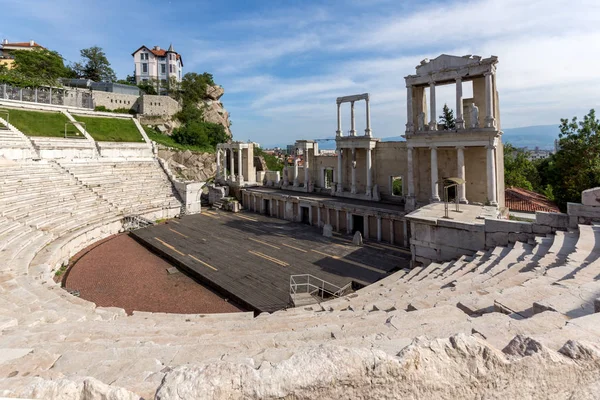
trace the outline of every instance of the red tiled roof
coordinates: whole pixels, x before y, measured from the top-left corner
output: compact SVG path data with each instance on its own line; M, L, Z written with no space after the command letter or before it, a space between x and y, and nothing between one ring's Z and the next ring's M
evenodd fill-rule
M141 46L141 47L136 50L136 51L132 53L132 57L136 53L143 48L144 48L153 54L158 57L162 57L166 56L167 50L162 49L158 50L154 49L149 49L149 48L145 46ZM176 59L181 61L183 67L183 62L179 53L173 52L176 54Z
M32 47L45 48L39 44L35 42L34 42L32 46L30 42L16 42L14 43L5 43L1 45L3 46L22 47Z
M550 212L560 212L560 211L556 204L541 194L521 188L511 187L505 189L505 205L512 211L533 212L537 211Z

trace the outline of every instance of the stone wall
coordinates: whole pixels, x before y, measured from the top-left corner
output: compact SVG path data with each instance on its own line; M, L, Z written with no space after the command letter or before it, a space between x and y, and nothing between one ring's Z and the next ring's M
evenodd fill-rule
M123 108L131 109L137 112L141 112L140 107L139 96L133 95L99 91L92 91L92 95L94 106L103 106L109 110L113 110Z
M165 160L170 169L178 178L183 180L204 182L216 176L216 157L214 153L200 153L187 150L186 151L178 150L159 145L158 148L158 157Z
M141 99L141 108L138 112L146 116L154 116L171 117L180 110L180 106L177 101L168 96L147 95L143 95L140 99Z

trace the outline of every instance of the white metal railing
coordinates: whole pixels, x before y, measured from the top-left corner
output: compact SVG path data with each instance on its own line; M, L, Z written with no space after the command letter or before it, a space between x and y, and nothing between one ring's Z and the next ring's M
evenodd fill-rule
M290 275L290 298L293 300L297 294L308 294L318 299L319 298L322 300L326 298L335 298L343 296L351 291L352 285L352 281L341 287L310 274Z

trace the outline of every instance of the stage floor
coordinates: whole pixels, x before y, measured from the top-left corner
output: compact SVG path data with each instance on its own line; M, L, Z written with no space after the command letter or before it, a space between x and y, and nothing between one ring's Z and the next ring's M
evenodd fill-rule
M341 287L353 280L365 286L387 276L389 272L409 265L410 252L405 249L371 241L360 247L353 246L349 236L322 237L321 230L316 227L246 212L236 214L222 211L202 211L204 213L170 220L165 223L134 231L130 234L143 244L181 268L192 274L196 279L243 306L258 312L272 312L286 307L289 303L289 287L290 275L301 274L310 274Z

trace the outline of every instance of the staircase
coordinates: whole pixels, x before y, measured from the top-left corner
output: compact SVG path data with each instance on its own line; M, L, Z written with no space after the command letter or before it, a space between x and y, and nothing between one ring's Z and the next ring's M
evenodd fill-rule
M310 274L302 274L300 275L290 275L290 299L292 307L300 307L319 303L349 294L352 290L352 282L340 287Z

